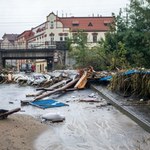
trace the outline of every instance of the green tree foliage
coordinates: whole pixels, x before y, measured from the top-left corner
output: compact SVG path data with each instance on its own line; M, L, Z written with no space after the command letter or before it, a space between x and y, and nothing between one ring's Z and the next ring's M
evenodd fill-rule
M76 61L76 67L85 67L86 63L87 50L88 48L86 45L87 41L87 37L85 33L81 31L79 31L75 34L74 34L72 39L69 39L69 44L70 44L69 48L70 52L70 56L72 56Z
M82 31L80 31L74 35L73 38L68 40L70 53L68 54L77 61L75 67L79 67L77 68L84 67L93 66L95 70L104 70L108 69L107 66L110 66L110 62L108 60L106 56L106 53L103 47L101 44L97 44L97 46L91 47L88 45L87 40L87 34Z
M119 69L125 69L129 67L129 65L126 58L127 51L126 50L123 43L119 42L118 44L118 48L112 52L111 56L111 60L110 65L111 63L110 68L112 70L114 70L118 68Z
M119 15L116 17L114 17L115 19L116 30L111 30L111 32L106 34L106 37L104 46L107 51L114 51L112 52L118 51L119 44L120 42L124 44L124 47L127 51L125 55L127 59L131 66L136 67L146 67L148 68L150 64L150 14L150 0L131 0L129 6L124 10L127 10L123 13L121 9Z

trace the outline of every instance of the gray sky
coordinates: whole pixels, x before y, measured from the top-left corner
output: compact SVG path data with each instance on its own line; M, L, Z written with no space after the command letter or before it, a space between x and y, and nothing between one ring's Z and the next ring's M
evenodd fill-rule
M85 17L94 15L97 16L98 14L104 16L111 16L112 12L116 14L118 14L120 8L124 8L129 1L130 0L0 0L0 40L4 33L12 33L19 34L26 30L30 30L33 27L37 26L42 23L46 21L46 17L49 13L53 11L56 14L58 11L58 16L62 17L62 13L64 17L65 16L85 16Z

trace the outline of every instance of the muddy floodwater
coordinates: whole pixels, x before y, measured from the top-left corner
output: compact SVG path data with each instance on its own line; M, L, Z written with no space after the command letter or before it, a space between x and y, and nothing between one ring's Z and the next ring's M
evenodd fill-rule
M31 115L36 118L40 121L42 121L41 117L42 115L51 112L53 113L58 112L66 117L65 121L60 123L43 122L49 126L49 130L40 135L35 141L35 149L38 150L150 150L150 134L144 130L132 120L117 110L113 106L109 105L104 106L100 107L101 103L105 103L105 101L98 103L93 103L79 102L78 99L88 98L88 95L91 95L92 93L101 100L102 99L97 93L90 89L69 92L62 95L53 95L49 98L57 100L68 104L69 106L53 108L43 109L45 110L30 105L26 106L21 106L20 101L26 99L32 100L32 98L26 98L25 95L27 94L31 94L36 92L34 87L24 86L20 86L16 84L5 85L0 85L0 104L1 108L6 109L12 109L17 107L21 107L21 112L18 113Z

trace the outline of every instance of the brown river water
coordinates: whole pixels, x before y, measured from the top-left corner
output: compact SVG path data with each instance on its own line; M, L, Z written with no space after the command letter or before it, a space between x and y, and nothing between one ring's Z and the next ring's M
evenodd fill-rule
M6 85L0 85L0 103L2 108L7 109L12 109L18 107L22 108L22 114L27 114L31 115L41 121L41 117L42 115L50 112L63 114L66 118L64 122L58 123L44 122L49 126L49 130L40 135L35 141L35 149L38 150L150 150L150 134L144 130L132 120L120 112L110 105L102 107L98 107L101 103L105 103L105 101L98 103L93 103L79 102L78 99L88 98L88 94L89 95L93 93L98 99L102 99L97 93L90 89L83 90L77 91L72 91L64 94L60 96L58 95L53 95L49 97L49 98L64 102L69 104L69 106L55 108L41 109L30 105L21 107L20 100L28 99L24 95L34 93L36 92L34 87L24 86L19 86L14 84Z

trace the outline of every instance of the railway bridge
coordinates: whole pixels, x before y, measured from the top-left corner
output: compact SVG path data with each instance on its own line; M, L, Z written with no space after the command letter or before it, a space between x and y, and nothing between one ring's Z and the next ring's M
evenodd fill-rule
M29 59L43 59L47 60L47 69L50 70L51 70L54 63L54 58L55 52L62 51L64 53L65 53L66 47L65 48L64 44L60 43L61 44L57 44L56 47L45 48L35 49L37 48L33 49L35 48L29 49L0 49L0 67L5 68L6 60L11 60L16 59L14 60ZM65 56L65 54L62 55ZM63 59L65 59L64 57Z

